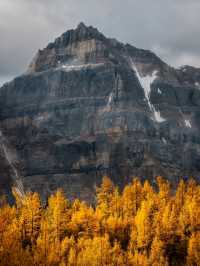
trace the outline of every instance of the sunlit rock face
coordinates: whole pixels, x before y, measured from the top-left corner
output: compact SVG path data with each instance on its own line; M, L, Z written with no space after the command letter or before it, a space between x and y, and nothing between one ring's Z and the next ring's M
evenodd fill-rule
M56 188L63 187L67 195L72 198L77 196L86 200L92 200L95 187L99 184L103 175L109 175L115 182L121 186L130 181L133 176L152 179L157 175L162 175L174 180L181 176L200 176L200 70L192 67L186 66L179 69L175 69L169 66L151 52L123 44L113 39L108 39L92 27L87 27L82 23L74 30L68 31L37 53L25 74L4 85L0 90L0 174L0 182L1 190L8 194L13 183L21 193L28 190L38 191L43 199Z

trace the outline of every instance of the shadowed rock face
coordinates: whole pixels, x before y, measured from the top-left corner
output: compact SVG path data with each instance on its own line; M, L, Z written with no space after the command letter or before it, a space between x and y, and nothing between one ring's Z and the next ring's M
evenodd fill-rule
M68 196L72 198L78 196L83 199L91 200L95 186L100 183L102 176L106 174L112 177L115 182L121 186L130 181L133 176L139 176L143 178L153 178L157 175L163 175L174 180L181 176L188 176L192 175L198 178L200 174L200 69L187 66L177 69L170 67L150 51L138 49L130 45L125 45L113 39L108 39L92 27L87 27L82 23L74 30L68 31L51 43L44 49L39 51L25 74L4 85L0 90L0 154L1 158L0 167L0 189L9 194L11 184L20 185L15 179L21 177L22 184L19 189L39 191L43 198L59 187L63 187ZM7 149L12 158L6 158L8 154Z

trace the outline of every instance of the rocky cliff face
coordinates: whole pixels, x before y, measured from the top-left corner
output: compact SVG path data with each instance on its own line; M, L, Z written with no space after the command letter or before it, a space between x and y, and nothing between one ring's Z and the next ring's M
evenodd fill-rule
M69 197L78 196L85 199L91 199L95 185L99 183L103 175L108 174L118 185L124 185L134 176L153 178L157 175L162 175L175 180L181 176L200 176L200 69L187 66L177 69L170 67L150 51L138 49L130 45L125 45L113 39L108 39L92 27L87 27L82 23L74 30L68 31L51 43L44 49L38 52L25 74L4 85L0 90L0 183L1 189L8 194L13 181L20 191L29 190L39 191L43 198L58 187L63 187Z

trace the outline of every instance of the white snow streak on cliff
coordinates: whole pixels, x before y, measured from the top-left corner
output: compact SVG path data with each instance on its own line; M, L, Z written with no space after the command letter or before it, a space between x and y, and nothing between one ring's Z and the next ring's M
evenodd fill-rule
M114 94L113 96L113 92L111 92L108 97L107 107L110 107L113 100Z
M189 128L192 128L191 123L190 121L186 119L185 122L185 126Z
M161 116L160 111L156 111L154 107L153 106L155 120L160 123L165 121L167 120L162 117Z
M162 117L161 116L159 111L156 111L155 107L152 105L150 101L151 85L156 78L157 76L157 71L154 71L150 77L150 75L144 76L146 77L141 77L132 59L131 60L132 68L135 72L140 83L144 90L145 97L148 103L150 109L153 113L154 117L154 120L159 123L163 122L166 120Z
M66 71L81 70L81 69L94 68L104 65L104 63L100 63L92 64L93 63L89 64L75 65L70 65L64 64L60 67L62 68Z

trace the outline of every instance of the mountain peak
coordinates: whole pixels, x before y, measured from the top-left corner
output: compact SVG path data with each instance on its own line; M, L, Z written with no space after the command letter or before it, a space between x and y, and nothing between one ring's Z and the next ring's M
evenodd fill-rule
M115 40L104 37L98 30L81 22L76 29L68 30L45 48L38 53L31 66L29 75L22 75L0 89L0 120L2 135L0 139L0 166L2 170L0 174L6 180L14 178L19 185L18 177L22 177L24 189L40 191L43 198L50 191L62 186L71 198L75 195L91 199L94 187L99 184L102 175L109 175L121 185L132 180L132 176L151 177L161 175L171 178L181 176L200 176L199 158L200 128L200 70L186 67L182 71L172 68L163 62L152 52L121 43ZM13 154L13 160L8 158L7 154ZM5 190L10 181L6 182ZM127 178L121 180L122 175Z
M49 69L72 65L81 65L93 63L105 63L110 62L116 64L118 64L121 60L129 55L134 58L135 62L143 62L144 66L151 64L157 69L164 65L164 62L153 53L149 51L145 50L139 49L130 45L125 45L114 39L107 38L96 28L92 26L88 26L81 22L80 22L75 29L71 29L63 33L60 37L56 38L54 42L48 44L47 47L39 51L31 63L28 69L28 73L45 71ZM146 74L151 72L148 67L144 72Z
M80 22L77 27L77 29L87 29L88 27L82 22Z
M33 72L38 72L46 70L57 67L61 64L65 64L74 60L78 61L82 64L92 61L96 59L98 60L98 56L103 57L104 52L103 52L105 45L102 44L108 39L95 28L91 26L87 26L82 22L80 22L76 29L69 30L64 33L59 37L55 39L55 41L48 44L47 47L39 51L29 66L28 73Z
M105 40L106 38L98 29L92 26L88 26L86 25L82 22L80 22L75 30L72 30L76 36L77 34L80 41L81 38L82 40L87 39L89 39L93 38L94 39L98 39ZM67 30L66 34L68 32Z

